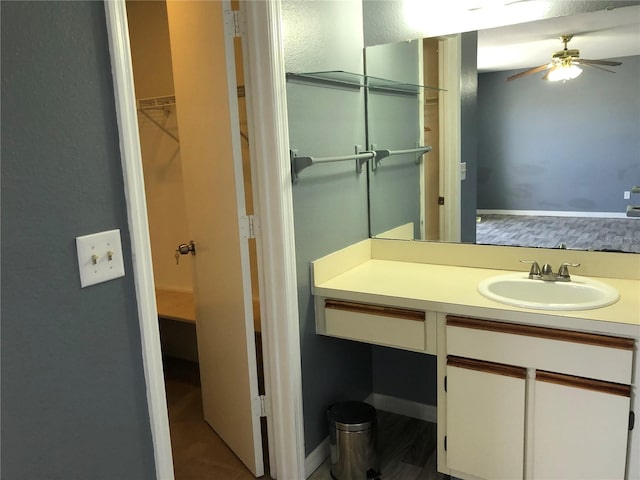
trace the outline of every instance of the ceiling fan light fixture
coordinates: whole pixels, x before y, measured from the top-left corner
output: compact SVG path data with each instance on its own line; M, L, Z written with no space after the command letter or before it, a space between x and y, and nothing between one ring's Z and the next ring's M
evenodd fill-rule
M568 65L560 65L551 71L549 73L546 78L549 81L563 81L571 80L576 78L582 73L582 69L576 65L572 64Z

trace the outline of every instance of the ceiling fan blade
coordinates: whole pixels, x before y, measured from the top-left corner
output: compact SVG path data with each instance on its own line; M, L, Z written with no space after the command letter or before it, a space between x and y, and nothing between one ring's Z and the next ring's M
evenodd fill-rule
M591 68L595 68L608 72L612 73L616 73L615 71L601 67L597 65L592 64L587 61L586 62L582 61L584 62L578 62L583 66L589 67Z
M522 77L528 75L537 73L548 69L552 67L554 65L551 63L547 64L546 64L526 70L522 72L512 75L506 78L506 81L511 81Z
M549 75L558 68L558 65L553 65L551 69L542 77L542 80L548 80Z
M622 62L603 60L578 59L574 60L579 63L588 64L604 65L609 66L617 66L622 65Z

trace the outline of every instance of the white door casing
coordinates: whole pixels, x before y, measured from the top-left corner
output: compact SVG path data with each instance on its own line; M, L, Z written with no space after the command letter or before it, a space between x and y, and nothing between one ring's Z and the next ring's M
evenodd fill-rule
M261 238L258 243L267 254L260 253L261 311L265 352L265 381L273 415L269 420L272 458L271 473L273 478L304 478L304 450L298 317L292 204L289 166L287 162L288 136L286 116L285 85L279 0L268 2L244 2L241 7L247 12L248 35L246 59L248 85L253 84L254 94L247 93L252 151L257 152L260 159L254 167L254 198L258 199L257 212L262 218ZM121 153L139 317L148 406L157 478L169 480L174 478L155 298L135 99L125 4L124 0L105 1L105 9L114 83L114 94L120 139Z
M132 263L136 293L149 416L157 479L173 480L174 476L160 341L150 243L144 183L130 45L125 1L105 1L105 11L114 89L114 98L120 143L120 151L125 191L129 232L131 241Z
M243 37L248 116L249 123L255 212L260 220L257 239L260 270L259 281L266 392L271 413L267 418L268 423L271 476L285 480L306 478L305 463L300 344L292 190L286 98L286 84L280 0L265 2L240 2L241 10L245 13L246 31Z
M445 90L441 96L439 115L441 129L439 145L440 149L440 191L445 200L440 213L440 240L450 242L460 242L461 228L461 203L460 196L461 192L460 177L461 143L461 101L460 97L461 53L461 35L443 38L440 42L439 69L440 81L439 85Z

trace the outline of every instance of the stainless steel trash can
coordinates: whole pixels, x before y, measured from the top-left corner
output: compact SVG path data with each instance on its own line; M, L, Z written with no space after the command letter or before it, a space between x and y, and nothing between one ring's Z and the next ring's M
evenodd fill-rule
M333 404L328 410L330 433L331 471L332 478L336 480L354 480L377 479L380 475L377 451L377 421L375 408L367 403L350 401Z

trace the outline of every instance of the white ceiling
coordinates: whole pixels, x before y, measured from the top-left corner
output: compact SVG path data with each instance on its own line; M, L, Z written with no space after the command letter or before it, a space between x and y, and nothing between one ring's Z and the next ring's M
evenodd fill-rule
M478 31L478 71L482 72L508 70L533 67L549 63L553 52L564 49L559 37L564 34L574 34L573 38L567 48L580 50L580 57L586 59L604 59L636 55L640 55L640 4L615 9L555 18Z

